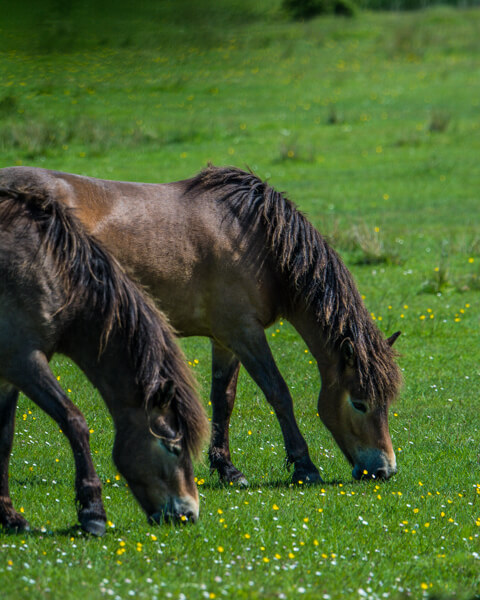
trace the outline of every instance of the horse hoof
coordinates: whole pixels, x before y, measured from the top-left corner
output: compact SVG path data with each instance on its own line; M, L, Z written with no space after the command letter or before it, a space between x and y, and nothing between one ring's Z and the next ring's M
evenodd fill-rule
M0 528L3 527L5 531L12 533L17 533L30 532L31 530L28 521L19 514L15 514L15 515L5 519L1 519L0 524Z
M221 484L222 483L225 485L232 486L240 488L245 488L249 487L249 483L243 473L237 469L231 464L228 468L224 468L220 469L217 467L219 474ZM215 468L211 468L211 472L213 472Z
M81 526L84 531L96 537L100 537L104 535L106 529L106 525L104 521L96 519L92 519L81 523Z
M249 486L248 480L246 478L242 473L238 473L240 474L228 477L221 477L221 482L225 485L232 486L238 488L248 488Z
M30 525L27 521L18 522L10 523L3 525L4 530L9 533L17 534L24 533L29 533L31 530Z
M242 474L242 476L230 482L230 486L231 485L238 488L248 488L249 484L246 478Z
M305 473L294 473L292 477L292 484L297 485L312 485L324 483L323 480L318 472L312 472L307 474Z

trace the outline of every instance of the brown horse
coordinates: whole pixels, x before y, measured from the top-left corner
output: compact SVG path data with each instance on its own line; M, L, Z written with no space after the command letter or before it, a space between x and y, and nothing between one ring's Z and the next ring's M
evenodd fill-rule
M293 324L317 361L322 383L317 412L352 465L354 477L372 476L386 479L396 472L396 463L388 428L388 406L399 391L401 379L391 346L397 335L384 339L366 309L351 276L337 254L289 200L252 174L235 168L209 167L191 179L165 184L146 184L109 181L26 167L0 169L0 183L14 189L46 192L73 209L78 217L150 291L180 334L208 336L212 342L212 435L209 453L211 465L224 481L246 483L244 475L231 463L228 432L241 361L276 412L284 437L288 463L294 463L293 481L315 482L321 480L295 420L291 395L274 361L263 330L282 316Z
M105 529L106 517L101 497L101 484L94 467L89 449L89 429L81 412L67 397L49 368L48 361L55 351L72 358L100 391L112 415L116 431L113 452L114 461L150 520L196 520L198 516L198 493L195 485L190 454L198 452L208 424L182 355L164 318L134 283L130 281L114 258L86 232L71 210L44 191L32 194L0 188L0 524L9 529L24 530L29 528L28 522L13 507L9 492L8 468L13 439L16 406L19 389L55 420L70 442L76 466L75 486L79 520L83 530L101 536Z

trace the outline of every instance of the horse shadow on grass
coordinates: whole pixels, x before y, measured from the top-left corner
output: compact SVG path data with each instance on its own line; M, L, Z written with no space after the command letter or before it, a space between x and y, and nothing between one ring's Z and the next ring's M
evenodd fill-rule
M82 530L80 523L72 526L56 529L47 529L44 527L32 527L27 530L8 529L0 525L0 536L19 536L31 538L42 539L46 537L51 538L70 538L74 537L78 538L81 537L94 539L95 537Z
M252 482L247 486L238 486L234 484L223 482L212 477L202 483L199 487L200 492L202 489L215 491L222 490L231 490L248 491L266 489L296 489L300 490L305 489L319 490L323 487L333 487L364 484L365 481L360 482L352 479L335 479L312 484L301 484L293 483L288 479L275 478Z

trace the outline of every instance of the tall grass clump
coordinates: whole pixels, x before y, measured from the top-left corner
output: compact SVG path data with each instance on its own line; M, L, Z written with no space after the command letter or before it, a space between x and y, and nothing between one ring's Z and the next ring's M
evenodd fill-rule
M148 126L134 122L119 123L87 116L71 116L61 121L48 118L31 118L1 119L2 105L0 101L0 151L6 152L13 149L23 154L29 159L56 155L69 150L71 145L92 156L106 155L115 148L121 147L128 150L173 146L195 142L207 133L205 128L199 127L193 122L186 121L177 125L162 122ZM12 101L7 98L6 106L9 112Z
M421 292L424 293L437 294L445 292L448 289L452 287L449 269L449 242L445 240L442 243L440 258L438 264L434 269L433 274L428 277L421 285Z
M18 110L19 104L18 99L15 95L8 94L0 99L0 119L9 117L15 114Z
M332 232L328 236L333 246L347 253L351 254L351 261L357 265L378 265L383 264L388 265L399 264L402 262L398 250L386 240L383 234L378 226L372 226L364 222L360 222L342 230L337 224Z
M432 112L430 116L430 120L428 126L428 131L432 133L443 133L447 130L451 120L451 115L445 111L437 110Z

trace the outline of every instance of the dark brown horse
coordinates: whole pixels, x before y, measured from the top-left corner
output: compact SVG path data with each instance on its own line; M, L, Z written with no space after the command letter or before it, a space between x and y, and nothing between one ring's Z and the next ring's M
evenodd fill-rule
M318 413L353 467L353 477L373 476L386 479L396 472L396 463L388 428L388 408L399 389L401 379L391 346L396 336L385 340L372 320L346 267L333 249L289 200L252 174L233 168L209 167L192 179L164 184L147 184L107 181L22 166L0 170L0 183L15 189L48 193L75 210L75 214L150 291L180 334L208 336L212 342L212 436L209 454L211 465L225 481L245 483L244 475L231 463L228 432L241 361L275 410L283 433L288 462L294 464L293 481L315 482L321 480L294 417L291 395L275 363L263 330L282 316L294 325L318 363L322 384L318 402Z
M54 351L66 354L76 362L101 393L112 415L115 427L114 461L150 520L196 520L198 516L198 497L190 455L198 451L208 423L197 397L183 357L164 318L142 292L125 274L115 259L87 233L68 207L58 202L46 190L31 194L0 187L0 525L17 530L28 529L28 523L13 507L9 494L8 468L14 430L15 412L20 390L55 420L69 440L74 455L76 472L75 482L79 521L83 529L96 535L104 534L106 517L101 497L101 483L95 471L89 448L89 429L81 412L69 399L50 370L48 362Z

